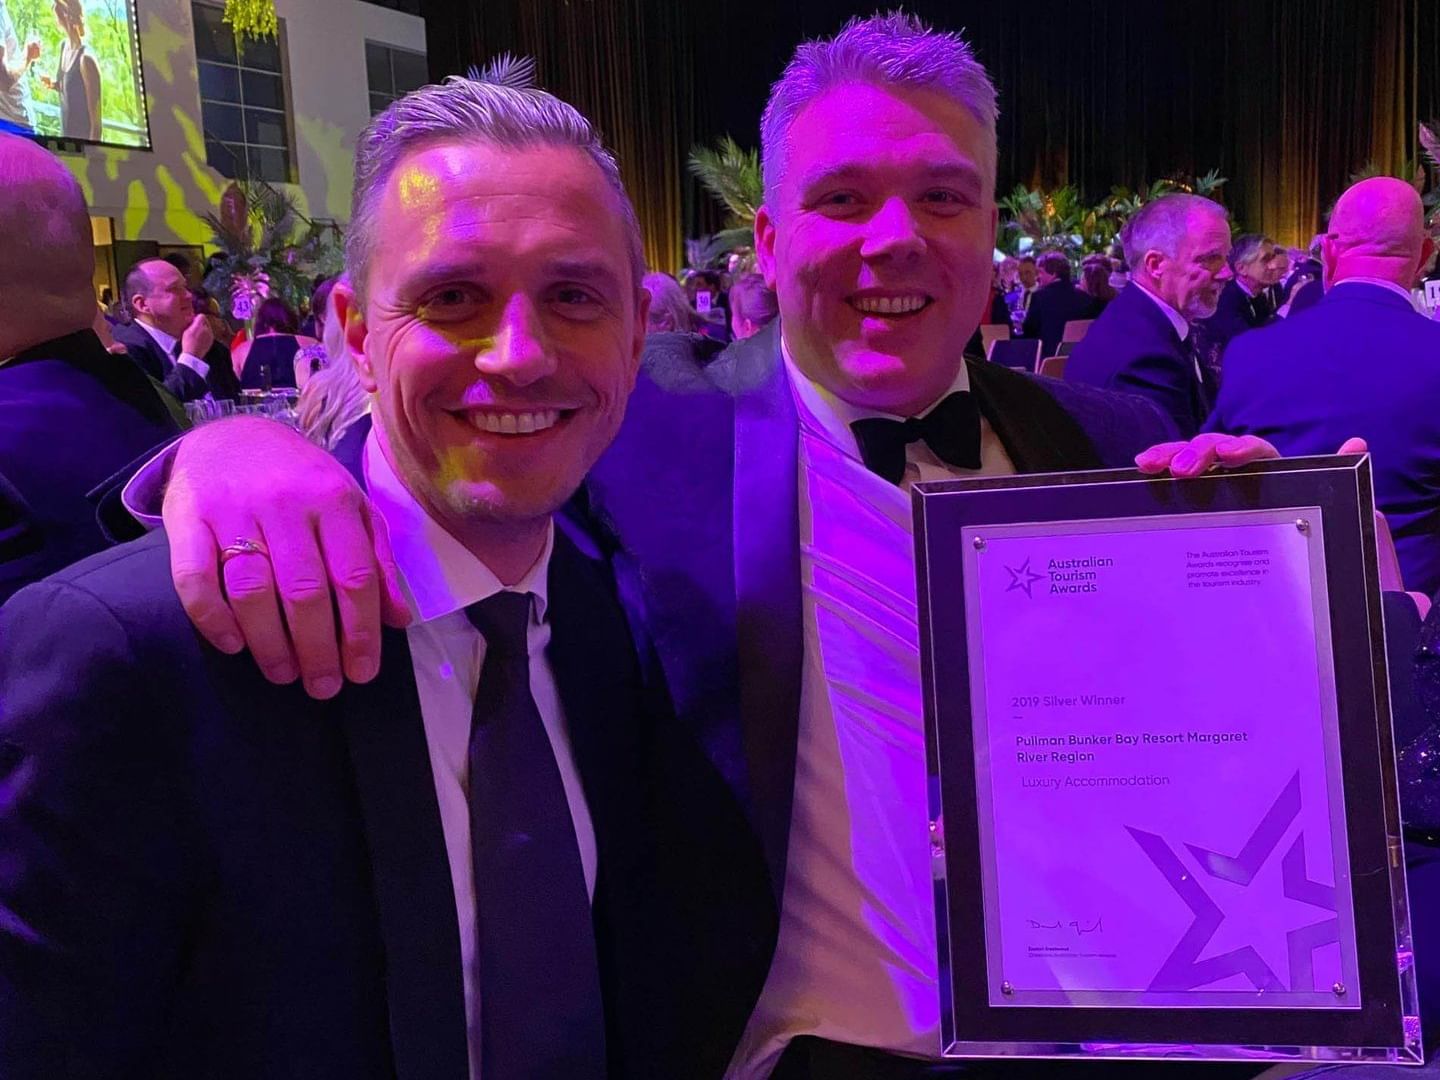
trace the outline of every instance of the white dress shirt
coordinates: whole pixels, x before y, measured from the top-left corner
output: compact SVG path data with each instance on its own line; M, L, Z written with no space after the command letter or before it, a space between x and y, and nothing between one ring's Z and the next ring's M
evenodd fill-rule
M552 632L546 618L548 568L554 541L553 523L540 558L519 583L505 587L488 567L427 514L398 478L372 429L363 454L368 493L385 523L413 620L407 634L441 818L458 918L468 1035L471 1080L480 1079L480 1023L475 886L473 877L468 796L468 748L474 698L485 653L485 641L466 616L466 607L503 590L531 593L534 599L528 635L531 692L555 753L576 832L587 889L593 899L597 857L592 823L573 756L553 672L545 652Z
M134 322L149 335L161 348L166 357L174 358L175 362L185 365L194 371L203 379L208 377L209 367L208 363L190 353L182 351L177 357L175 353L175 347L178 339L164 331L137 318Z
M794 802L779 943L765 987L727 1076L734 1080L766 1078L789 1040L802 1034L917 1056L938 1057L940 1012L931 870L915 576L909 485L919 480L1014 473L1014 467L994 431L982 420L982 467L973 471L944 465L921 442L910 445L903 485L888 484L863 466L848 422L870 414L838 400L799 373L785 354L800 421L798 470L804 648ZM969 388L963 365L950 392Z

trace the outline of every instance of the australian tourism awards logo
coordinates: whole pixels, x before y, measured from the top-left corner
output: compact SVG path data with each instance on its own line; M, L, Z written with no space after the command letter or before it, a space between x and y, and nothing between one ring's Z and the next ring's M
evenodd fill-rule
M1009 580L1004 592L1022 592L1028 598L1033 600L1037 587L1042 594L1057 595L1098 593L1103 583L1103 571L1113 568L1115 563L1111 557L1087 556L1076 558L1050 558L1042 568L1034 567L1032 557L1028 556L1016 566L1004 564Z

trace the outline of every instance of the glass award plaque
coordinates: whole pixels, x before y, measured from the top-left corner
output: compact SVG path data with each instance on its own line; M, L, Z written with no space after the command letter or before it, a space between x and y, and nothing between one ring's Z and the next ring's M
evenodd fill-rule
M915 486L914 512L945 1056L1065 1057L1421 1062L1420 1033L1410 941L1368 456L1279 460L1183 481L1124 471L950 481Z

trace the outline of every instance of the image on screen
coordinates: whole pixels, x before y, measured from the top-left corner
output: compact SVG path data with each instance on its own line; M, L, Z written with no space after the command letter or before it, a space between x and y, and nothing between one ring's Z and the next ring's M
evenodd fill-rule
M150 141L136 21L135 0L0 0L0 128L71 140L126 147L150 148Z

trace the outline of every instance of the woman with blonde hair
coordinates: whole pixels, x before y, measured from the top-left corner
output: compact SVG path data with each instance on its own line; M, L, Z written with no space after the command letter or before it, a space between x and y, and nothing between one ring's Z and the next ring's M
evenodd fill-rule
M678 331L688 333L695 332L699 323L698 315L691 306L684 290L676 279L665 273L656 272L645 275L641 284L650 292L651 300L647 328L647 333Z
M346 343L344 322L335 312L333 289L326 299L322 336L326 358L324 366L311 374L300 394L297 410L299 429L314 442L332 451L352 427L358 433L369 428L370 396L361 385ZM367 420L359 429L354 426L363 418Z

